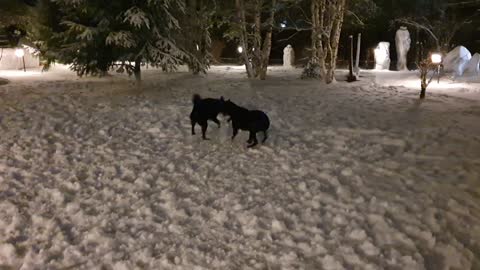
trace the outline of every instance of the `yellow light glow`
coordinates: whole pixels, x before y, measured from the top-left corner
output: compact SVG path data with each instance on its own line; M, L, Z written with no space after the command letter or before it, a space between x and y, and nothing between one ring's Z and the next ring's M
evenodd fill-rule
M440 64L442 61L442 55L438 53L435 53L431 55L431 59L432 63L436 64Z
M25 54L24 50L20 48L21 49L16 49L15 51L15 55L19 58L23 57Z

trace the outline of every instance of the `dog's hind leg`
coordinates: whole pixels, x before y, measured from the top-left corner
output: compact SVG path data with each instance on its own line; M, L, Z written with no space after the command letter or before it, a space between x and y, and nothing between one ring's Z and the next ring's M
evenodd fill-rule
M202 136L203 140L208 140L210 139L206 138L206 132L208 125L205 121L204 123L199 123L201 124L202 132Z
M264 132L263 130L264 137L262 141L263 144L267 139L268 137L268 134L266 130Z
M196 122L193 120L191 120L191 126L192 126L191 130L191 134L194 135L195 135L195 128Z

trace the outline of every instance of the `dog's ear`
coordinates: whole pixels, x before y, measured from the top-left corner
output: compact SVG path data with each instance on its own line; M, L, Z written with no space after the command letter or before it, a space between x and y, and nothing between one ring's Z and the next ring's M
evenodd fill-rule
M220 98L221 101L224 101L224 97L222 95Z

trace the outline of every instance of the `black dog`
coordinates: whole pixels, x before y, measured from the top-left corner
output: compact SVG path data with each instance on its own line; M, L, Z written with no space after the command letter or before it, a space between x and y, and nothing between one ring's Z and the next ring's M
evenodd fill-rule
M229 100L224 102L222 113L231 117L228 121L232 121L233 132L232 139L233 140L237 134L239 129L248 131L250 132L248 141L246 142L250 144L246 147L252 147L258 144L256 133L262 131L264 135L262 143L268 138L267 131L270 125L269 117L263 112L258 110L249 110L245 108L239 106Z
M223 98L218 99L208 98L202 99L199 94L194 94L192 99L193 103L193 109L190 115L190 117L192 128L192 135L195 135L195 124L197 123L201 126L202 130L202 137L204 140L208 140L205 135L208 125L207 120L210 120L214 122L220 127L220 122L217 118L218 114L223 110L223 106L225 102Z

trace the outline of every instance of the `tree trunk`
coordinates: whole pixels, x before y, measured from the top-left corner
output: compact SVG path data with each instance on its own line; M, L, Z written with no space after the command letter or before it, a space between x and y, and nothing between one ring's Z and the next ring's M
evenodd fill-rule
M203 0L185 0L185 22L184 31L188 31L188 38L184 46L188 48L194 58L188 64L189 71L194 75L198 75L202 70L202 66L208 66L208 58L206 57L209 44L207 41L209 34L207 28L205 15L202 9L203 5Z
M335 81L335 74L338 49L341 31L343 23L345 10L346 0L340 0L336 3L336 7L331 8L334 10L333 19L332 30L330 39L329 54L329 65L326 79L325 80L326 83L330 83Z
M311 57L310 61L313 63L317 63L318 61L317 54L318 56L318 38L320 33L319 28L319 22L318 18L319 12L318 0L311 0L312 23L311 40Z
M428 69L425 64L420 66L421 76L421 88L420 97L421 99L425 98L426 91L427 85L428 87L427 79Z
M253 50L251 53L253 56L251 60L254 73L254 77L256 78L260 75L261 71L262 53L262 44L261 27L262 25L261 21L262 9L263 0L255 0L254 7L254 24L253 35L254 37L252 49Z
M134 75L137 83L140 83L141 81L141 63L140 59L137 58L135 61L134 71Z
M265 37L261 54L260 77L261 80L265 80L266 78L270 56L271 51L272 39L273 26L275 13L276 0L272 0L272 4L270 12L270 14L268 22L268 28Z
M245 10L244 1L242 0L235 0L235 4L237 13L237 18L240 22L241 33L240 34L240 43L242 47L243 50L241 54L245 63L247 74L249 78L253 77L254 73L253 70L252 65L249 59L248 54L249 46L248 48L247 36L246 21Z
M325 30L325 20L326 4L326 0L313 0L316 1L318 6L316 12L317 12L318 28L317 33L318 31L317 42L318 46L317 50L317 54L318 62L320 70L320 77L324 79L326 76L326 68L325 61L326 57L325 48L323 43L323 39L326 37Z
M311 61L318 63L321 77L327 84L335 81L335 73L338 49L339 45L340 35L343 23L345 8L346 4L346 0L312 0L311 6L312 18L312 57Z

